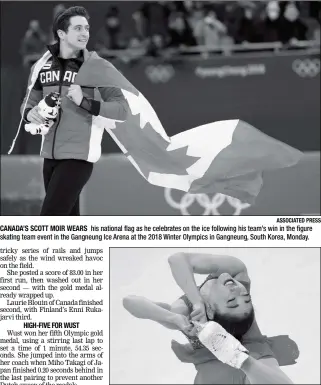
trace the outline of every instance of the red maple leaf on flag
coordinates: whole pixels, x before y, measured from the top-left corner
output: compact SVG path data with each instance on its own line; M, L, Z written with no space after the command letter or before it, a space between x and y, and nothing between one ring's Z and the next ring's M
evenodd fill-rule
M142 129L140 126L140 113L132 116L124 122L115 122L116 126L112 131L117 138L127 151L126 156L131 156L135 161L147 179L150 172L166 174L187 175L187 169L196 162L200 158L187 155L187 146L175 150L167 151L166 149L170 143L163 138L159 133L154 130L151 124L148 121Z

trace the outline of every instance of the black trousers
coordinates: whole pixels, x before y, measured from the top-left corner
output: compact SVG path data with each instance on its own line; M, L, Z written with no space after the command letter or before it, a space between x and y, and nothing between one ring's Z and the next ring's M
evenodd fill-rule
M40 215L44 216L55 215L67 216L68 215L80 215L80 208L79 199L81 191L88 181L92 173L93 167L93 163L82 160L69 159L63 160L44 159L43 166L43 178L46 195L42 207Z

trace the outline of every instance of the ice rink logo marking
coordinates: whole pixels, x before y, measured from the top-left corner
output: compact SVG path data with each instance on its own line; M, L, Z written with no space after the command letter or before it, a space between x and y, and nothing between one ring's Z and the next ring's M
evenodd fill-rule
M172 207L180 211L182 215L191 215L188 209L195 203L196 203L203 208L203 213L200 215L222 215L218 210L223 204L226 200L234 210L233 215L241 215L242 211L251 206L247 203L242 203L239 199L235 198L219 193L215 194L211 199L207 194L193 194L185 193L179 201L175 201L172 196L171 189L166 187L164 190L164 196L167 203Z
M299 76L304 78L309 77L314 77L318 75L320 71L320 59L314 58L316 59L302 59L304 60L298 59L294 60L292 64L292 68L295 73Z
M170 65L150 65L146 67L145 71L146 75L151 82L156 83L165 83L169 81L174 75L175 73L174 68Z

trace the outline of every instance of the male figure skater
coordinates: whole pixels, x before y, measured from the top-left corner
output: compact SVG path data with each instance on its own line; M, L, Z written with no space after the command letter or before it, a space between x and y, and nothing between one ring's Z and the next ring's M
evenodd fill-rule
M86 48L89 38L89 16L85 8L76 6L67 9L57 15L53 25L53 33L58 43L48 46L48 52L32 67L28 83L29 87L21 108L25 122L39 124L44 123L44 119L39 112L38 103L48 94L52 92L58 92L61 100L60 112L54 124L47 134L43 136L40 155L44 158L43 167L44 186L46 193L40 215L80 215L79 200L80 193L92 174L93 165L101 156L101 142L104 129L97 123L96 116L122 121L126 120L129 109L128 104L121 90L115 87L101 86L95 82L100 66L95 63L107 62L98 56L96 52L89 52ZM88 87L81 87L74 83L79 71L83 78L90 79ZM39 72L35 80L35 72ZM95 89L99 91L95 95Z

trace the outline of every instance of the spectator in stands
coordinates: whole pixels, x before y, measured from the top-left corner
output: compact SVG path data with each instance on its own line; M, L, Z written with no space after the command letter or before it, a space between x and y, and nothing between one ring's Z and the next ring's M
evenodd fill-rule
M157 3L146 3L133 14L136 35L139 39L139 42L133 39L134 46L140 45L138 52L142 52L144 50L148 56L156 57L160 57L164 56L164 49L166 46L166 39L167 35L165 22L170 11L165 4Z
M220 46L229 45L233 43L232 39L228 36L228 32L227 28L217 17L216 13L213 10L209 11L204 20L204 42L205 46Z
M121 37L121 25L118 8L114 6L110 7L105 16L105 21L103 27L99 31L96 37L95 46L96 51L100 52L101 55L109 55L109 50L117 50L125 48L126 45L124 41Z
M282 37L281 28L280 7L278 1L269 1L265 8L263 12L262 19L263 19L258 25L258 30L259 40L262 42L274 42L281 41L281 35Z
M45 50L47 41L47 37L41 28L38 20L31 20L28 28L22 41L21 46L21 54L23 58L23 65L27 67L32 65L38 60L40 56Z
M146 56L146 45L145 41L142 41L139 36L134 36L129 39L127 49L122 52L122 53L118 55L118 58L124 62L125 63L134 63L138 61L142 57Z
M55 20L57 15L62 12L66 10L66 8L64 4L60 3L61 4L57 4L53 9L52 21L52 25L54 21ZM53 44L55 42L55 38L52 32L52 26L51 24L50 29L48 34L49 38L48 37L49 44Z
M164 53L164 49L166 45L166 43L162 35L158 34L154 34L150 39L147 48L147 53L149 56L156 57L162 57Z
M174 12L170 14L168 21L168 25L169 41L168 45L171 47L178 47L195 46L197 43L190 26L186 18L183 13L179 12Z
M144 14L142 10L143 9L139 9L134 12L132 16L134 23L135 34L140 41L144 41L146 40L148 36L147 25L148 24L147 19Z
M318 28L314 29L313 34L312 40L313 40L320 45L320 25Z
M190 16L188 19L189 24L192 30L194 36L196 40L197 44L201 46L205 44L205 20L204 22L205 17L205 13L203 8L199 7L196 7L190 10Z
M136 51L138 56L141 56L146 52L145 45L142 41L139 36L135 36L131 38L130 39L128 43L128 48ZM139 55L138 54L139 52Z
M306 37L307 40L313 41L320 41L320 18L318 18L318 14L315 14L315 8L311 6L315 4L316 2L311 1L313 2L310 2L300 3L300 18L307 28Z
M187 14L191 15L195 7L195 4L199 3L197 1L189 0L185 0L183 3Z
M298 41L306 40L307 27L301 19L299 10L294 2L290 2L285 6L284 13L282 19L282 23L281 32L282 34L281 39L283 43L289 43L294 44Z
M224 24L227 28L228 32L228 35L232 37L235 43L238 43L238 35L242 18L244 14L244 10L243 9L240 5L239 3L230 1L226 1L228 2L224 2L224 11L222 15L222 19Z
M66 10L66 6L62 3L55 5L55 7L53 9L53 21L54 21L58 14Z
M257 21L255 17L255 8L252 6L246 6L243 11L243 15L240 21L240 25L235 37L235 44L246 43L254 43L259 42L260 38L258 34L258 28Z
M320 44L320 32L321 16L321 6L319 9L319 15L317 21L318 21L318 25L317 23L315 30L314 28L313 39L314 40Z
M320 23L321 23L321 2L319 1L309 1L309 16L315 19Z
M143 28L144 32L146 38L150 39L151 36L157 35L161 35L164 40L167 40L168 30L167 32L168 18L169 15L175 7L175 2L161 2L149 1L144 3L142 7L139 10L139 18L140 28L144 27Z

